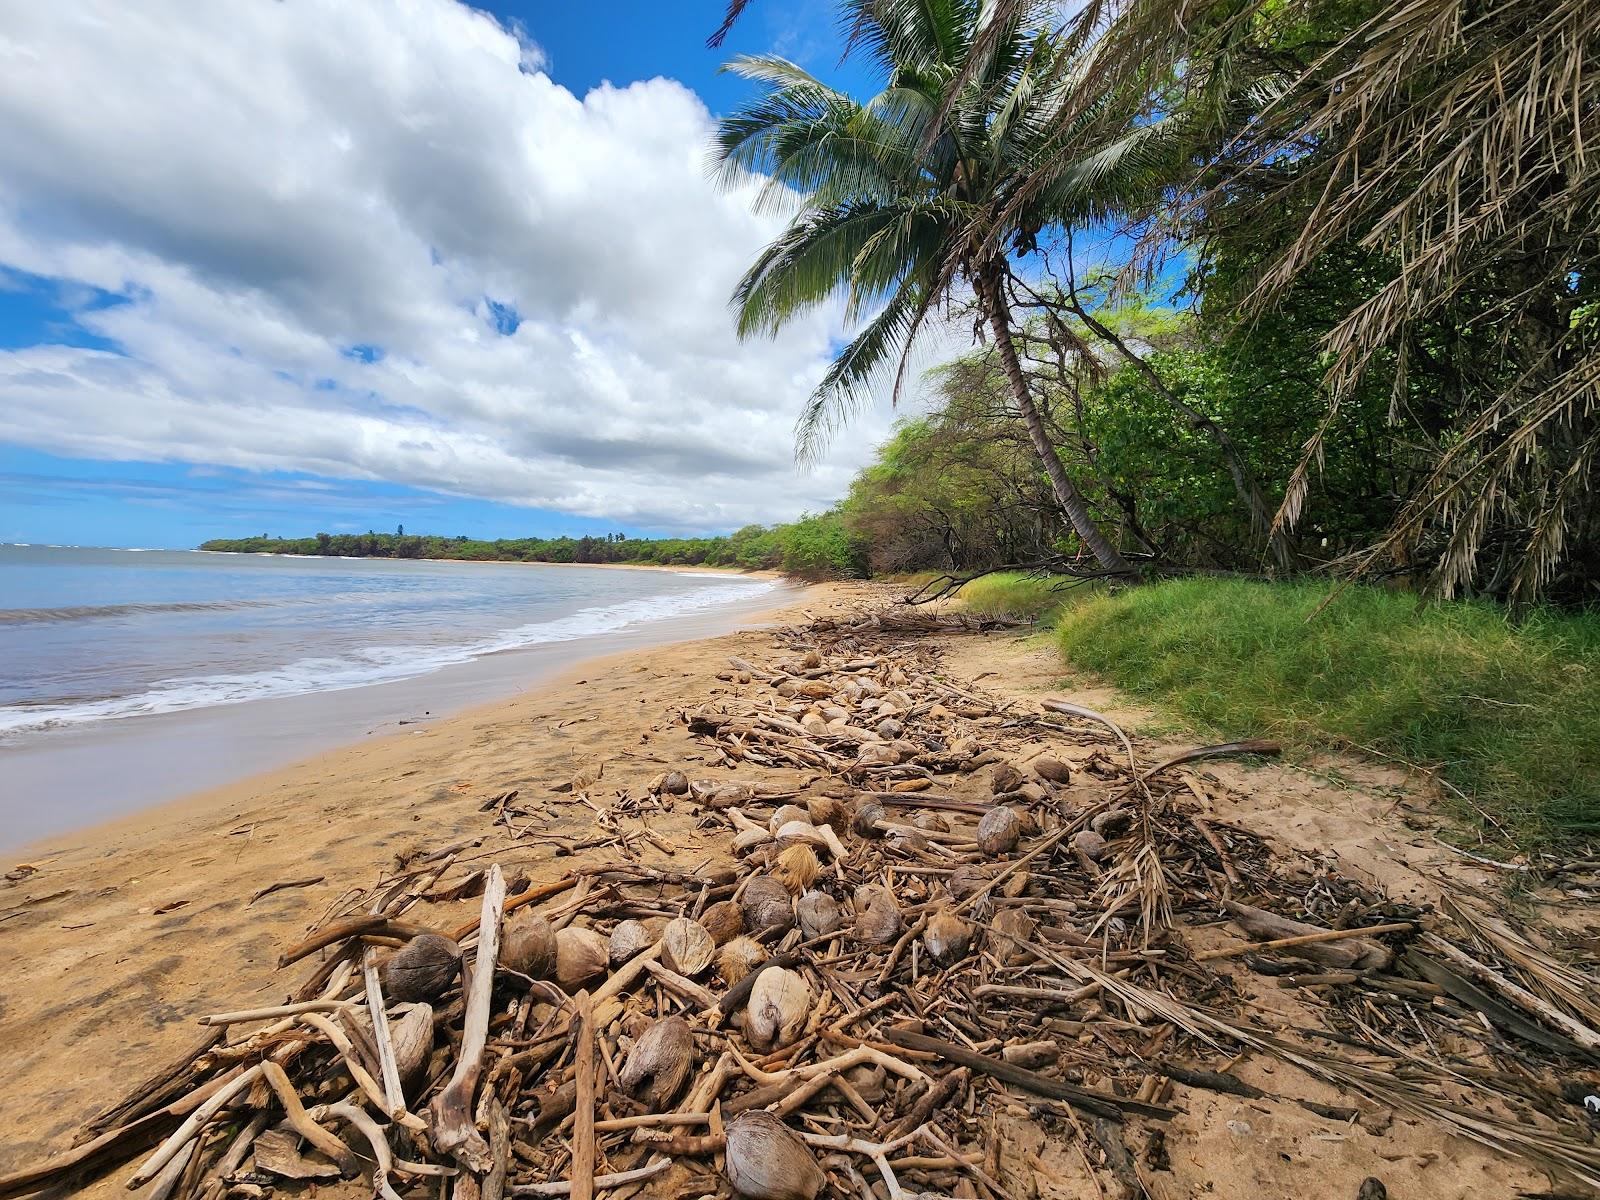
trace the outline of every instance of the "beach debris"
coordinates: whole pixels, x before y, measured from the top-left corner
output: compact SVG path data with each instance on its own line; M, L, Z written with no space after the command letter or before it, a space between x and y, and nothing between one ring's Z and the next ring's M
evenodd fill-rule
M712 936L699 922L687 917L677 917L668 922L661 936L662 962L669 968L685 976L692 977L700 974L711 965L716 949Z
M802 894L796 903L796 912L802 933L807 940L819 939L836 933L844 923L844 912L837 900L826 892L810 890Z
M750 938L741 936L732 940L719 949L717 959L717 972L724 984L731 986L746 978L769 957L765 948L759 943Z
M389 960L385 974L386 995L393 1001L427 1001L441 996L457 978L461 965L460 948L450 939L434 933L421 933L407 941Z
M352 887L280 960L312 967L285 1003L205 1015L206 1038L88 1124L77 1147L0 1180L0 1199L65 1184L144 1154L131 1179L173 1200L263 1197L274 1179L322 1179L363 1168L380 1196L727 1195L763 1200L814 1200L823 1193L883 1197L1052 1195L1042 1159L1010 1153L1005 1122L1028 1119L1075 1146L1096 1195L1159 1195L1184 1087L1383 1130L1396 1112L1521 1159L1560 1179L1600 1187L1600 1160L1586 1108L1600 1036L1592 980L1505 915L1453 900L1444 913L1411 906L1341 872L1331 858L1288 853L1216 813L1216 781L1193 770L1228 753L1260 753L1264 743L1229 743L1154 761L1109 717L1066 701L1003 702L952 682L939 663L943 637L984 623L892 610L775 631L771 660L737 659L728 688L681 719L703 753L630 788L624 756L569 778L570 806L593 814L594 836L562 838L557 856L512 832L496 805L482 840L411 856L369 887ZM1262 1083L1289 1074L1233 1074L1238 1059L1275 1060L1340 1095L1338 1105L1286 1098ZM692 868L674 849L704 846Z
M971 946L972 930L968 922L947 908L941 908L929 917L923 930L923 941L934 961L941 966L948 966L966 955Z
M745 927L753 934L782 933L794 923L794 902L789 889L784 883L770 875L758 875L750 880L746 886L741 904L741 914Z
M778 1118L763 1110L752 1110L740 1114L727 1125L725 1151L725 1176L737 1194L752 1200L814 1200L825 1184L826 1177L805 1143Z
M569 926L558 931L556 935L557 952L556 981L566 991L574 991L605 973L609 964L610 948L607 939L591 928Z
M630 918L619 921L611 932L608 943L608 963L614 969L620 967L655 944L657 938L642 921Z
M996 856L1008 853L1015 848L1021 837L1022 829L1021 819L1013 808L1001 805L994 808L984 815L979 823L976 836L978 845L985 855Z
M650 1112L662 1112L680 1092L694 1064L693 1034L688 1022L678 1015L656 1019L633 1044L618 1075L618 1081L626 1092L644 1102Z
M758 974L751 991L746 1012L744 1032L752 1047L762 1053L785 1047L798 1037L811 1013L812 995L804 979L796 972L780 967L773 967Z
M716 902L708 907L701 915L700 922L710 935L717 946L721 946L744 933L744 919L739 904L730 899Z
M524 909L511 914L506 920L502 935L501 965L536 980L548 978L557 970L558 946L557 933L545 917Z

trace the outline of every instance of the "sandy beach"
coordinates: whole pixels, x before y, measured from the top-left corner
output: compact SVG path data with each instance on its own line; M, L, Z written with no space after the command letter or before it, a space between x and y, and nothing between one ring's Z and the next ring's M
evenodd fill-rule
M197 1018L208 1012L281 1002L300 981L306 964L280 971L275 960L352 884L370 884L397 862L453 845L466 865L491 857L535 882L559 876L587 856L568 850L592 832L594 811L560 788L579 777L599 796L638 786L669 766L708 771L705 745L690 738L678 714L729 687L717 678L731 655L760 660L772 654L772 636L752 627L726 636L593 658L527 692L426 726L341 749L64 839L7 863L0 905L7 969L0 987L0 1044L7 1046L8 1086L0 1095L0 1171L18 1168L70 1144L74 1129L198 1038ZM1354 1122L1331 1122L1290 1104L1187 1091L1168 1135L1179 1196L1353 1195L1364 1177L1381 1174L1395 1196L1505 1196L1542 1183L1528 1167L1444 1136L1433 1124L1398 1115L1378 1133ZM1427 806L1395 773L1345 762L1337 772L1288 766L1207 768L1219 819L1239 821L1287 847L1316 848L1385 887L1393 897L1427 902L1448 877L1482 885L1486 879L1406 823ZM943 660L953 680L1009 696L1070 695L1137 726L1147 716L1101 688L1063 691L1060 665L1051 648L1023 634L948 637ZM707 861L716 831L698 831L690 805L684 804L654 827L674 851L658 861L681 869ZM825 584L762 619L776 622L857 605L870 588ZM1336 1102L1333 1090L1269 1060L1240 1064L1240 1077L1308 1098ZM482 811L486 801L514 789L545 820L498 826ZM1083 1167L1064 1151L1047 1157L1064 1182L1059 1197L1095 1194ZM428 921L445 928L473 917L475 900L424 906ZM118 1171L92 1187L94 1194L121 1194ZM1292 1002L1266 984L1266 998L1292 1020Z

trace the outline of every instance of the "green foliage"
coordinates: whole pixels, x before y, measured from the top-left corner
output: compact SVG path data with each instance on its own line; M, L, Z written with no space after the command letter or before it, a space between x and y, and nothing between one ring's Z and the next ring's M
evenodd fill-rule
M851 531L845 518L836 511L805 516L798 521L778 528L779 565L785 573L799 578L818 579L840 576L858 576L865 573L865 549Z
M1062 613L1058 636L1066 658L1227 737L1276 736L1300 746L1362 746L1433 768L1470 798L1461 815L1473 821L1479 808L1516 835L1532 839L1600 833L1600 616L1539 613L1516 625L1494 606L1465 602L1419 603L1414 596L1367 586L1350 586L1313 618L1331 590L1324 584L1274 584L1195 578L1094 596Z
M1059 530L1059 516L1040 462L1006 408L1006 386L990 362L972 357L946 365L934 375L943 401L922 417L901 420L876 457L853 481L844 512L854 532L867 545L868 564L875 573L900 573L926 568L968 570L1038 560L1049 553Z

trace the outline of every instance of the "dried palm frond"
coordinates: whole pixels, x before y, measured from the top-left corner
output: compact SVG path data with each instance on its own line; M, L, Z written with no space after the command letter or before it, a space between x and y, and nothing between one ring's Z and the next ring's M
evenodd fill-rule
M1442 906L1453 919L1514 968L1527 987L1570 1015L1600 1028L1600 1005L1593 998L1597 981L1555 958L1505 922L1447 897Z
M1600 105L1600 5L1591 0L1549 0L1481 5L1458 0L1419 0L1386 9L1330 52L1269 108L1234 171L1293 160L1292 180L1268 202L1305 204L1308 215L1287 248L1267 267L1246 306L1258 310L1276 300L1319 256L1340 243L1354 242L1395 262L1394 277L1335 326L1327 337L1330 419L1382 353L1403 345L1410 331L1494 281L1493 296L1476 320L1497 332L1502 368L1474 390L1465 420L1366 561L1403 561L1420 553L1436 559L1435 586L1452 596L1478 576L1491 540L1515 538L1521 550L1511 572L1512 595L1531 601L1564 561L1568 531L1584 518L1600 441L1594 415L1600 399L1595 320L1576 305L1576 281L1593 258L1600 221L1600 170L1585 144L1583 126ZM1276 520L1279 527L1293 526L1302 513L1312 470L1321 460L1327 422L1306 445Z

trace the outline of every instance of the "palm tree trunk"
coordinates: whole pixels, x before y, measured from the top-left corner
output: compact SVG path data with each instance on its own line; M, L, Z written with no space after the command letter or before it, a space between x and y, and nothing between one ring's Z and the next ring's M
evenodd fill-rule
M973 273L980 299L995 339L1003 369L1035 450L1043 464L1059 506L1075 531L1106 572L1133 575L1133 567L1106 538L1093 518L1081 493L1066 472L1055 447L1050 441L1041 416L1034 402L1011 336L1009 310L996 266L986 266Z

